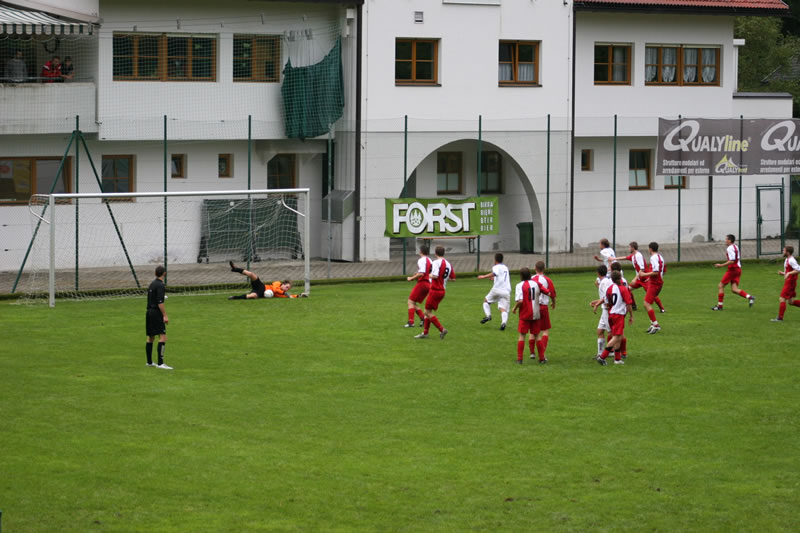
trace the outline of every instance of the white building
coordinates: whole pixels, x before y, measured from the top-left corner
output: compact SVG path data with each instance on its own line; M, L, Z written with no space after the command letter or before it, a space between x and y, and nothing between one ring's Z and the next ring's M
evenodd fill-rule
M482 251L519 249L517 222L533 222L536 251L543 250L549 221L549 250L564 251L611 236L615 145L616 161L617 241L677 241L675 179L654 176L658 117L758 118L791 117L790 95L737 95L737 42L733 37L733 16L783 13L787 7L779 0L723 0L711 7L689 0L404 0L230 1L19 0L0 2L0 17L33 17L30 8L61 19L62 29L51 21L1 26L0 64L5 66L20 47L27 62L27 80L12 82L5 73L0 98L0 270L18 269L29 239L27 197L48 190L78 118L94 163L102 169L105 190L147 192L167 190L228 190L287 186L311 188L311 257L327 257L327 226L320 213L327 184L327 135L302 140L286 138L281 87L285 63L303 67L321 61L341 37L344 114L333 126L335 189L352 192L354 211L336 226L333 257L348 260L389 260L390 242L384 235L386 197L410 197L475 197L479 135L484 179L480 194L500 196L501 233L482 238ZM735 230L738 192L730 178L690 177L683 191L681 240L716 238ZM63 191L95 192L98 188L84 151L76 158L72 149ZM76 57L74 77L63 83L39 83L40 67L56 53ZM754 237L754 186L779 181L780 176L745 179L743 238ZM10 179L9 165L27 168L28 181ZM199 240L195 235L183 260L194 261ZM453 250L466 250L466 242L450 241Z

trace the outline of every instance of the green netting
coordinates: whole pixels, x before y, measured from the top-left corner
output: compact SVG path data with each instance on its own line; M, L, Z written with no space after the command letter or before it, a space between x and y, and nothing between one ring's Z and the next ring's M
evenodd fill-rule
M341 52L341 38L337 38L335 45L321 62L305 67L293 67L289 59L284 70L284 81L281 88L285 117L285 133L287 137L303 139L323 135L329 131L329 127L343 115L344 97Z

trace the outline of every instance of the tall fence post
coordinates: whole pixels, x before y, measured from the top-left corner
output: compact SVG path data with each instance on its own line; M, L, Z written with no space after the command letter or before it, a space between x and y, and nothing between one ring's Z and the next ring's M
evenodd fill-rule
M482 167L481 163L482 157L482 115L479 115L478 132L477 166L477 195L480 199L481 193L481 181ZM481 237L479 233L476 240L476 266L475 270L476 272L480 270L480 261Z
M408 117L406 113L404 116L404 142L403 165L403 185L401 197L406 198L407 174L407 162L408 140ZM405 277L407 274L407 238L404 236L403 241L402 272Z
M327 201L328 235L328 246L327 269L327 278L331 279L331 264L333 240L332 222L332 176L331 172L332 168L332 125L328 124L328 129L327 150L328 154L327 161L327 171L328 175L327 186Z
M79 198L75 198L75 292L79 291L79 217ZM79 194L79 185L80 181L79 168L79 143L75 143L75 192ZM81 135L80 130L80 126L79 115L76 115L76 122L75 129L78 135Z
M678 191L678 197L677 230L677 261L680 262L681 258L681 191L683 187L683 176L679 176ZM682 140L682 115L679 114L679 126L678 130L679 134L679 139ZM683 151L681 150L679 153L682 167L682 161Z
M613 181L612 220L612 245L616 250L616 197L617 187L616 183L617 175L617 133L618 131L617 126L618 122L617 113L614 116L614 128L613 151Z
M740 246L742 242L742 175L741 171L742 165L742 143L741 141L743 137L743 115L740 115L739 158L739 189L738 194L739 194L738 217L738 235Z
M257 250L256 239L253 218L253 199L248 194L248 226L250 234L248 238L248 245L250 249L247 255L247 269L250 270L251 262L255 257ZM252 162L252 115L248 115L247 150L248 148L247 165L247 191L251 190Z
M551 116L548 112L547 119L547 150L546 159L547 163L546 168L546 218L545 241L545 262L549 267L549 236L550 214L550 168L551 146Z
M168 185L168 180L169 164L167 138L167 117L166 113L163 117L163 156L164 160L163 179L163 192L167 193ZM167 251L168 247L168 235L167 237L168 227L167 217L168 213L167 198L168 197L164 196L163 205L164 228L163 231L163 248L165 275L165 283L167 279L168 261Z

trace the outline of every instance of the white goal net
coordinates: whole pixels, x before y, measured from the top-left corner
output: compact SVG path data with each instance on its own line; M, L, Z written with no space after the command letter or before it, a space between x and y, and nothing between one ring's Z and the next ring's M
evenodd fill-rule
M255 273L267 284L277 280L292 280L297 293L310 291L310 262L306 247L309 240L308 189L261 190L159 193L71 194L35 195L30 199L31 238L28 250L19 272L17 292L25 292L28 301L48 301L52 307L57 298L104 298L142 295L153 278L156 265L166 266L168 292L247 292L248 278L231 271L228 261Z

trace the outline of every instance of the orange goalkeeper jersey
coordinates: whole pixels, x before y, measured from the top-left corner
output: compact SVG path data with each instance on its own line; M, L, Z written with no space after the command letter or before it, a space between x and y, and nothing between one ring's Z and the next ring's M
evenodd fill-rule
M273 296L280 298L293 298L298 297L295 295L291 295L286 292L282 290L281 285L282 287L282 281L273 281L267 288L273 291Z

